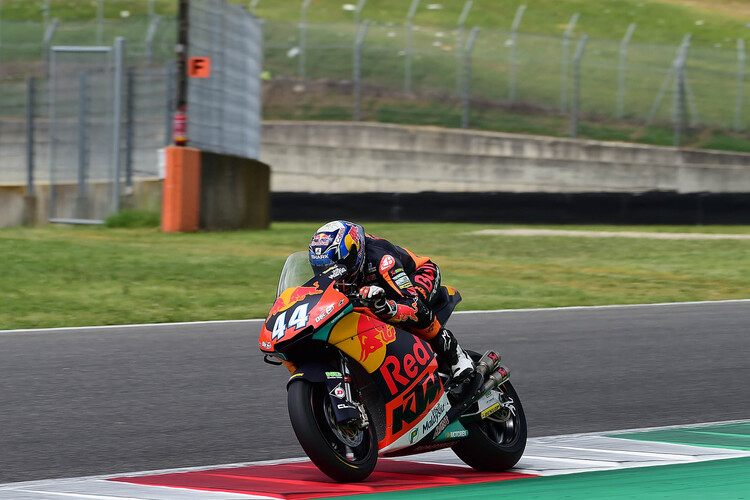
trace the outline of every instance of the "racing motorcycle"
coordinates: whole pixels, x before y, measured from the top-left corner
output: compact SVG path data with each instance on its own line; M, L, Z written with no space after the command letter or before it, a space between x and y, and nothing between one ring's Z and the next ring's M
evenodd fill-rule
M427 342L376 317L358 295L356 288L340 281L345 269L335 269L314 276L306 252L296 252L288 257L281 273L277 297L264 324L259 340L259 346L267 363L285 366L291 374L287 384L289 417L297 439L308 456L320 470L335 481L352 482L364 480L374 470L378 456L403 456L450 447L463 462L480 471L501 471L511 468L518 462L526 446L527 430L523 408L497 353L490 349L483 355L469 351L476 366L476 375L468 382L452 383ZM442 285L435 315L443 326L462 297L457 290Z

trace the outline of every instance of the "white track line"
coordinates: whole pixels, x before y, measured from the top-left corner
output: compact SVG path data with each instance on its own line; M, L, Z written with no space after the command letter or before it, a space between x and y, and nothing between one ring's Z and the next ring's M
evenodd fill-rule
M639 304L597 305L591 306L572 306L545 308L508 309L461 311L456 311L453 315L491 314L496 313L527 313L549 311L585 310L632 308L661 307L668 306L672 307L700 305L735 304L750 303L750 299L730 299L726 300L679 302ZM235 320L221 320L186 322L133 324L48 328L28 329L0 330L0 334L29 333L50 333L70 331L84 331L131 328L155 327L168 327L233 324L249 324L266 321L260 317L255 319Z

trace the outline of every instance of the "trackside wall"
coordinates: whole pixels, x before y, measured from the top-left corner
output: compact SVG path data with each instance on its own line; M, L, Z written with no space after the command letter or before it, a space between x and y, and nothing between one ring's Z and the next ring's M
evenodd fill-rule
M691 150L643 145L436 128L369 123L303 122L265 121L263 129L261 160L272 166L272 192L386 192L409 193L429 191L448 192L570 193L633 193L663 191L678 193L750 193L750 154Z

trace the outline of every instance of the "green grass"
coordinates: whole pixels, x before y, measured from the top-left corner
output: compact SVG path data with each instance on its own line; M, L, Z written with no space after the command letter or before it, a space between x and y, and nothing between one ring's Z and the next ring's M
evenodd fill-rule
M539 34L562 34L571 15L579 12L580 18L576 31L601 39L620 39L631 22L638 25L633 42L676 43L685 33L692 33L696 42L710 46L717 44L726 46L728 38L733 40L747 36L746 23L750 21L750 9L736 7L737 3L724 0L705 0L697 5L677 2L638 0L536 0L532 1L510 0L474 0L473 7L466 21L467 26L509 29L519 5L524 4L528 6L521 25L523 32ZM466 0L421 1L415 20L416 25L454 28ZM407 0L368 0L360 16L381 23L403 24L411 2ZM357 4L357 0L313 0L308 11L308 21L313 22L352 22L355 14L342 8L343 4ZM96 19L98 2L81 0L52 0L50 16L59 18L63 21ZM302 0L260 0L256 14L271 21L299 21ZM3 0L2 12L4 20L41 20L44 0ZM145 17L148 3L144 0L104 0L104 19L122 19L122 11L127 11L130 18ZM176 16L177 4L176 0L155 0L155 14L166 16ZM443 8L436 10L428 9L429 4L439 4ZM231 0L249 7L250 0Z
M146 210L124 210L116 214L108 217L104 222L104 226L110 228L156 228L160 227L160 214Z
M111 229L100 227L63 227L0 229L0 261L8 263L0 277L0 329L255 318L264 317L273 301L280 269L287 254L305 248L318 224L279 223L270 230L218 233L164 234L155 229ZM466 236L466 232L498 226L471 224L373 224L367 224L367 230L434 259L442 268L445 283L458 287L465 298L460 310L638 303L750 298L750 240L662 240L607 238ZM588 229L750 233L750 227L616 227L584 227Z

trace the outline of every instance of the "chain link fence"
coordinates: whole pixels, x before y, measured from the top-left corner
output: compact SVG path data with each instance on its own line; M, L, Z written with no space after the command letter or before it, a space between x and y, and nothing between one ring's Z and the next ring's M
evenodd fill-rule
M265 99L266 113L277 118L293 118L303 115L324 119L356 119L504 130L515 120L510 129L530 132L545 131L544 120L526 121L524 114L570 120L578 116L592 122L617 127L619 123L629 127L709 127L738 131L748 130L744 118L748 103L743 97L750 89L744 77L744 41L737 41L737 49L694 47L677 39L674 45L629 42L634 26L621 41L588 39L583 46L572 21L564 36L526 34L511 30L477 28L473 41L470 29L455 30L386 23L266 23L265 68L273 78ZM682 45L686 45L685 72L676 72L674 66ZM675 97L684 85L684 101ZM675 117L683 117L684 123L675 124ZM573 113L574 94L579 108Z
M54 47L51 55L49 88L49 182L50 188L49 219L53 221L88 220L101 220L116 210L115 199L115 171L112 167L115 143L113 137L120 132L115 126L116 111L114 104L114 82L121 69L113 48L107 47L70 47Z
M34 195L36 185L50 186L49 219L55 221L98 222L118 209L122 194L131 194L135 179L159 177L159 149L172 142L172 125L177 106L178 78L175 61L177 20L151 14L131 19L82 22L2 22L0 29L0 184L27 185L27 194ZM220 0L191 0L188 57L211 58L211 78L189 78L187 87L188 129L191 146L207 151L258 159L260 149L261 97L261 75L263 60L263 23L240 6ZM113 64L113 50L122 43L122 63Z
M211 78L189 78L188 83L188 99L187 108L189 145L207 151L257 159L260 151L261 105L261 75L263 60L263 26L260 20L246 11L243 7L220 0L192 0L190 7L190 22L189 57L210 58Z
M154 177L158 175L158 150L172 140L168 131L174 110L175 79L174 54L176 35L176 20L152 15L150 19L134 19L102 22L100 31L96 22L59 22L53 18L45 27L44 23L3 21L0 45L0 184L29 184L28 191L33 194L33 183L49 183L56 173L50 170L50 153L52 149L58 165L66 165L57 172L59 182L76 182L82 168L90 168L83 175L96 177L95 169L101 166L106 154L97 152L96 148L112 146L112 137L101 137L105 128L99 122L104 119L101 102L114 103L114 94L104 97L97 95L97 79L109 64L100 61L89 68L86 85L82 85L80 71L65 75L63 88L50 89L50 73L52 54L56 47L113 47L116 37L126 37L121 104L121 155L123 182L129 185L133 175ZM60 116L56 140L50 143L51 119L49 104L52 89L59 93L58 106L65 117ZM86 127L76 122L82 110L81 103L92 105L86 110L90 121ZM100 35L102 45L96 44Z
M212 78L189 80L188 132L191 143L205 150L258 158L260 143L260 113L279 119L363 120L540 133L595 135L599 138L632 139L655 128L663 143L681 144L686 128L748 131L749 82L745 75L745 43L741 40L724 43L722 48L700 46L687 37L670 45L629 42L635 25L622 40L582 39L572 18L563 36L519 33L517 21L510 30L466 27L451 29L369 21L332 23L260 21L239 5L213 0L192 0L190 56L212 58ZM124 177L157 175L157 149L171 141L170 127L175 106L176 72L173 63L176 40L176 19L152 15L126 19L78 22L47 19L45 23L2 21L0 40L0 183L17 183L49 179L49 61L54 45L112 46L116 37L126 38L121 151ZM88 127L87 144L97 143L95 127ZM77 162L77 148L57 152ZM257 75L263 68L265 77L262 95ZM621 128L637 132L624 137Z

